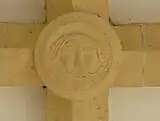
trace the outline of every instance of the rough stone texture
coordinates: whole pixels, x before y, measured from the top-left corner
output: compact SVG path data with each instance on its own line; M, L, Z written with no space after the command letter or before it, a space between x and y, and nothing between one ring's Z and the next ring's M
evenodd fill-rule
M73 121L72 118L72 102L70 101L60 97L54 94L51 90L47 89L47 121Z
M78 11L90 13L95 14L100 17L102 18L107 22L109 19L109 13L107 7L108 9L108 1L106 0L72 0L73 7L74 11Z
M123 52L123 60L121 66L120 64L119 72L116 78L115 77L115 81L114 86L122 87L125 86L142 86L143 84L143 73L144 69L143 69L145 58L145 53L141 52Z
M155 25L157 24L153 25L143 25L144 29L143 28L144 38L144 49L148 51L156 50L160 50L160 33L159 35L160 31L160 25Z
M124 51L132 50L145 51L149 51L160 50L160 41L159 43L160 37L160 33L159 35L160 29L160 25L156 24L151 24L147 25L143 24L145 25L129 25L119 26L115 26L114 28L119 37L121 41L122 46Z
M132 50L140 50L138 51L142 50L142 45L143 47L142 42L142 37L141 30L140 26L132 25L127 25L123 26L115 26L114 29L118 35L121 41L122 46L124 51L127 50L125 51Z
M72 121L106 121L106 120L108 117L108 109L107 92L103 92L101 93L97 96L89 100L79 101L73 102L72 104L73 106L72 113L73 111L72 116Z
M121 53L121 49L120 42L118 38L112 28L101 19L94 15L76 12L74 12L69 14L61 16L55 21L48 25L42 33L38 40L35 53L35 62L38 73L43 82L55 93L60 96L74 100L85 98L87 98L97 93L97 91L102 89L101 85L105 82L109 85L113 82L114 73L116 73L116 66L119 61L119 57Z
M69 102L69 101L56 96L53 94L55 87L50 89L52 89L52 91L48 90L47 95L47 105L48 103L47 112L48 112L47 119L49 121L55 120L62 121L66 120L67 121L74 120L79 121L84 120L91 121L105 121L107 118L107 91L105 91L94 97L88 100L86 100L75 102ZM101 32L105 31L101 28L105 27L105 24L101 24L100 25L98 16L95 22L95 18L89 15L85 16L85 15L81 17L81 16L76 15L78 16L68 16L70 17L64 16L65 20L58 18L58 22L54 22L49 25L44 31L44 35L39 38L42 42L40 40L40 47L46 47L43 45L52 46L50 47L49 47L53 52L51 52L51 56L53 59L54 57L54 49L53 43L47 44L46 45L48 39L52 34L52 38L53 37L50 42L52 42L56 41L56 38L54 41L54 37L51 32L58 33L56 28L62 27L60 32L57 36L61 38L57 40L69 40L67 39L62 38L60 33L66 34L62 26L64 24L65 26L67 22L72 22L72 25L76 20L80 21L81 19L81 26L75 26L78 24L74 24L74 27L70 26L65 30L68 32L72 32L73 29L77 27L77 28L82 27L82 31L79 32L83 33L84 29L85 31L85 32L83 36L87 34L88 36L88 34L92 37L93 37L97 36L96 39L94 40L99 41L99 37L97 33L96 35L98 29ZM120 43L116 36L111 28L107 25L106 28L107 28L106 35L108 37L108 41L112 40L110 44L109 45L113 47L114 59L116 60L119 58L114 55L117 55L118 51L120 51ZM70 70L72 59L74 60L74 58L69 59L69 61L66 61L69 56L68 56L73 54L72 53L73 48L70 48L69 47L69 51L71 49L70 55L65 55L68 53L63 53L64 57L62 59L66 68L66 70ZM77 36L75 32L74 34L78 38L74 38L70 36L69 37L72 41L75 39L80 39L85 45L89 45L90 43L87 43L88 39L84 38L81 39L80 36ZM66 80L62 80L58 79L58 84L63 83L64 86L69 83L70 85L70 80L64 79ZM48 52L48 48L43 50L43 48L41 48L40 51L37 51L39 57L43 57L43 51ZM90 48L85 57L90 56L89 59L93 56L89 55L92 54L92 50L94 49ZM106 83L103 83L104 88L107 88L110 82L108 82L108 77ZM88 27L88 25L93 26L93 28L89 31L93 34L87 33L89 32ZM82 61L80 57L78 55L78 62L76 59L76 63L80 63ZM56 83L51 80L48 86L53 85L51 84ZM44 53L46 58L50 57L47 53ZM93 32L94 26L96 29L96 32ZM49 60L46 64L51 64ZM115 75L110 75L111 79ZM63 90L63 94L65 95L65 90ZM101 37L102 41L104 35L101 36ZM85 24L85 29L83 27L83 24ZM68 52L67 48L64 52ZM119 61L116 61L116 64L119 63ZM45 63L41 63L40 66L41 66ZM97 65L97 62L92 65ZM80 46L82 43L77 44ZM56 86L59 88L61 85ZM86 39L84 43L83 39ZM107 42L106 44L104 43L103 45L107 45ZM66 63L70 63L67 66ZM74 82L71 79L71 83ZM103 86L99 86L100 89ZM52 60L52 64L53 62L55 60ZM63 52L63 49L60 51ZM112 64L115 66L115 63ZM91 42L92 43L93 42L89 39ZM60 43L61 45L64 43ZM87 66L90 64L89 62ZM84 80L89 81L89 77L88 80ZM102 46L100 49L103 48ZM81 69L80 74L82 71ZM90 17L90 19L87 18ZM57 45L59 45L58 42ZM63 70L62 67L61 70ZM111 47L106 47L109 48ZM38 59L41 60L43 59ZM54 67L55 69L55 64Z
M45 25L43 24L14 24L0 23L0 47L3 48L32 48L32 50L35 45L37 38L39 35L41 31Z
M159 54L160 56L160 51L145 52L127 51L129 52L124 51L123 56L123 60L122 64L119 68L120 71L119 72L115 80L113 87L137 87L160 86L160 74L159 76L160 68L160 59ZM75 115L73 116L77 116L75 118L76 120L79 115L80 117L78 118L84 118L97 121L96 117L102 117L100 118L102 121L107 119L107 102L105 99L105 95L107 99L107 91L102 97L98 97L93 100L88 101L84 102L77 102L76 106ZM101 106L96 107L102 111L101 113L96 112L94 107L95 107L98 105L96 104L101 105ZM81 110L85 109L86 112L85 112L81 114L79 111L83 111ZM76 110L80 109L77 112ZM99 107L102 107L102 110L101 109L101 108Z
M60 16L66 13L68 13L72 11L73 11L72 8L72 0L46 0L46 4L47 14L47 22L50 22Z
M122 69L118 75L114 86L160 86L159 75L159 54L147 54L147 63L144 70L145 60L145 55L141 52L133 52L131 53L124 53L124 62L121 64L125 66L119 68ZM41 82L37 78L35 72L30 68L32 64L33 66L32 60L28 59L33 55L31 50L20 51L16 49L11 50L11 54L6 54L6 50L1 51L3 49L0 49L0 70L3 73L0 73L0 78L2 78L0 82L0 86L17 86L21 85L26 86L37 85L41 85ZM146 25L146 33L144 28L142 33L140 27L135 25L128 25L126 26L118 26L114 27L122 42L123 50L139 50L141 51L143 42L145 45L145 50L160 50L159 41L159 25ZM33 48L37 38L44 25L14 24L6 24L0 23L0 47L2 48L6 47L17 48ZM52 91L48 90L47 93L47 121L70 121L75 117L73 112L74 108L71 102L55 95ZM77 111L82 110L81 105L83 106L83 108L91 106L87 111L90 112L90 116L100 121L106 120L107 116L107 94L103 94L103 96L95 97L92 101L88 102L84 102L83 104L78 105ZM68 12L72 11L72 0L46 0L47 8L47 22L57 18L58 16ZM103 4L100 0L96 2L92 0L81 1L79 0L80 4L84 10L83 11L91 12L97 14L103 18L108 20L108 16L107 11L103 11L104 9L107 10ZM85 5L83 8L83 2L86 2L87 8ZM25 57L21 56L21 53L25 53ZM5 64L8 64L7 69ZM30 32L31 29L34 32ZM97 10L94 8L98 8ZM21 71L24 69L25 71Z
M153 52L148 52L146 55L146 62L144 72L144 77L145 85L143 86L160 86L160 72L159 74L160 70L160 51L151 51Z
M42 85L42 84L40 80L35 71L35 70L33 62L33 50L27 49L5 49L1 48L0 51L0 86L25 86L38 85Z

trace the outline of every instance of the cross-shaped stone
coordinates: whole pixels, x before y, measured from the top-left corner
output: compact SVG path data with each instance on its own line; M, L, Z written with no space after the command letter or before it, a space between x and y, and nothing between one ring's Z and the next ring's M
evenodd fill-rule
M2 39L7 40L1 43L0 56L0 86L32 86L37 85L42 86L47 85L47 121L75 121L102 121L107 120L107 111L108 113L107 99L108 91L112 83L115 86L145 86L144 75L145 66L148 72L151 67L146 67L146 61L148 56L150 63L153 63L151 58L155 59L159 53L151 53L147 54L144 52L123 52L121 56L123 61L120 61L117 53L121 52L120 47L120 42L117 47L117 42L114 43L114 40L118 39L109 24L108 19L107 3L106 0L94 0L95 4L92 0L72 0L74 11L84 12L82 13L74 13L65 15L52 22L45 29L41 35L40 32L44 27L46 25L29 25L1 24L2 28L0 30L3 34ZM48 21L51 21L53 15L49 14ZM79 46L78 52L72 49ZM85 75L78 72L84 72L81 70L85 70ZM116 53L110 51L110 50L114 51L118 50ZM49 13L54 13L54 11L49 11ZM112 74L109 73L114 69ZM109 64L116 66L115 68ZM38 41L37 39L39 35L40 35ZM113 61L113 64L109 63Z

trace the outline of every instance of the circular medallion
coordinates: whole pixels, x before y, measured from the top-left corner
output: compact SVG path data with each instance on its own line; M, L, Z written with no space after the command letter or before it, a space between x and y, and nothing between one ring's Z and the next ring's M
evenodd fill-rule
M50 89L56 94L62 97L74 100L84 98L97 92L98 88L103 88L99 85L103 85L103 82L107 82L106 89L113 81L113 79L107 77L113 76L115 69L115 65L121 51L121 48L119 40L114 32L109 25L102 20L96 16L83 13L74 12L60 17L47 26L43 31L40 36L38 40L36 48L34 58L35 56L35 64L39 75L42 80L48 87Z

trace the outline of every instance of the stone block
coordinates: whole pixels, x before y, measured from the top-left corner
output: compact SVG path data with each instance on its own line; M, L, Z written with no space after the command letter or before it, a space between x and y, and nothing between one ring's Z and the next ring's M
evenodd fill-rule
M160 50L160 25L155 25L157 24L153 25L148 25L144 26L143 33L144 33L143 37L144 35L144 49L148 51L155 50Z
M147 52L146 58L146 62L144 72L144 77L145 85L143 86L160 86L160 51L154 51L150 52Z
M143 84L143 73L144 69L143 66L144 60L144 56L145 56L143 52L125 52L124 51L122 59L123 57L123 59L122 63L119 68L120 68L116 78L115 77L115 81L114 86L118 86L123 87L128 86L126 87L131 86L142 86Z
M42 84L35 70L33 62L33 51L29 49L2 49L1 47L0 52L0 86L27 86L27 85L31 86L33 85L37 85L41 86Z
M125 26L115 26L114 28L121 41L121 43L123 47L123 49L124 51L129 50L142 50L142 41L141 28L139 26L127 25Z

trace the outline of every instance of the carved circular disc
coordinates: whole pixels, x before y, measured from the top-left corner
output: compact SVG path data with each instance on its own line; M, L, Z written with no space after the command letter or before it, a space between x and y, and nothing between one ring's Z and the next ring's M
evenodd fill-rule
M93 95L103 88L108 88L113 81L114 73L115 75L116 64L118 61L121 50L120 42L116 35L110 26L105 22L98 17L93 15L78 12L74 12L69 14L61 16L56 20L52 21L43 31L40 36L38 40L34 56L35 58L35 64L39 75L42 80L48 87L50 89L56 94L62 97L74 100L76 100L92 96Z

